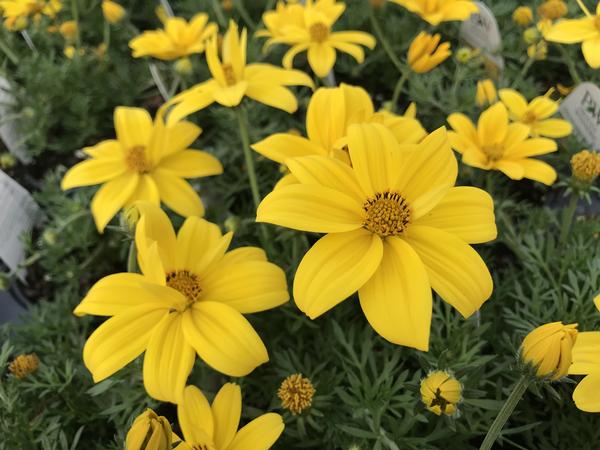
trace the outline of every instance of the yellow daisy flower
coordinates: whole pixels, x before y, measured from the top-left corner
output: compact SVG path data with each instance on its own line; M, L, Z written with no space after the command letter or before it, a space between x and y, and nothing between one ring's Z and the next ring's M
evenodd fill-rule
M0 11L5 19L5 25L10 29L20 21L25 26L28 19L32 18L36 21L40 21L42 14L53 19L62 8L62 4L60 0L0 0Z
M562 20L558 22L549 30L544 34L544 38L548 41L569 44L582 43L582 49L585 60L592 68L600 68L600 2L598 3L595 15L591 14L582 2L578 2L587 17L569 20Z
M349 163L345 140L349 126L358 123L382 123L391 130L396 138L401 143L412 144L418 143L426 136L426 132L418 121L414 117L399 116L385 111L376 113L369 94L362 88L341 83L340 87L332 88L319 88L312 96L308 106L306 121L307 138L291 133L276 133L252 145L253 149L267 158L282 164L289 158L311 155L328 155Z
M333 0L307 0L305 6L296 5L278 6L277 12L265 13L263 19L269 31L260 34L271 38L266 43L267 47L273 44L281 43L293 46L285 54L283 60L283 67L292 68L294 56L307 50L308 63L317 76L323 78L332 70L336 60L336 50L350 54L360 64L364 59L364 52L360 45L373 49L377 41L373 36L365 32L351 31L333 32L332 27L343 13L346 7L344 3ZM298 7L302 9L302 16L300 16Z
M307 232L326 233L304 256L295 275L293 292L296 305L313 320L358 291L361 307L367 319L376 332L388 341L428 351L432 304L431 288L465 317L472 315L491 295L493 282L485 263L469 244L495 240L496 232L492 198L485 192L473 187L454 187L457 175L457 162L450 148L445 129L441 128L416 145L400 145L390 130L380 124L354 124L348 128L348 149L352 166L326 156L311 156L289 159L286 164L299 183L279 187L264 198L257 211L257 220Z
M550 165L530 157L550 153L557 150L556 141L544 138L529 138L529 126L517 123L510 123L507 110L503 103L499 102L489 108L480 115L477 128L468 117L460 113L451 114L448 118L448 122L452 127L454 131L449 133L449 137L452 147L458 152L462 154L462 160L465 164L485 170L499 170L513 180L527 178L551 185L556 179L557 173Z
M103 184L92 200L91 207L97 228L101 232L120 209L141 200L148 201L157 205L162 201L171 209L182 216L203 215L204 207L197 193L184 179L203 177L222 173L223 169L219 161L211 155L205 152L188 148L202 132L198 126L188 122L180 122L169 128L165 127L161 114L158 114L154 122L147 111L139 108L117 107L114 113L114 121L117 139L103 141L92 147L85 148L84 152L92 158L74 165L64 176L61 185L63 190L84 186Z
M138 262L142 273L121 273L107 276L96 283L74 311L76 315L92 314L111 317L92 333L84 347L83 358L96 383L119 370L145 351L143 372L144 384L149 395L162 401L179 402L196 355L214 369L231 376L245 376L269 358L261 338L242 314L269 310L284 303L289 299L284 272L279 267L267 261L264 251L255 247L243 247L227 252L233 233L222 235L218 226L197 217L188 217L176 235L167 215L157 206L142 202L138 204L141 214L136 230L135 240Z
M216 24L212 22L208 23L209 16L204 13L198 13L188 23L185 19L178 17L169 17L165 20L164 29L143 32L141 35L134 38L130 41L129 45L133 52L133 57L137 58L147 56L151 56L163 60L171 60L197 53L201 53L205 51L205 45L208 40L216 35L218 28Z
M498 97L496 89L494 82L490 79L485 79L477 82L475 100L476 98L476 104L480 107L488 106L495 103Z
M432 25L436 25L446 21L463 21L467 19L473 14L478 12L478 6L471 0L390 0L400 5L412 12L418 15L424 20Z
M238 430L242 407L242 399L240 387L236 384L227 383L218 391L211 406L202 392L194 386L186 386L182 400L177 406L178 421L184 437L184 443L175 435L174 443L177 450L192 450L199 449L222 450L267 450L272 447L284 430L284 425L281 415L274 413L266 413L254 419Z
M417 73L425 73L431 71L449 57L452 53L450 49L451 45L448 41L440 44L441 34L431 35L425 32L420 32L414 39L410 45L407 57L408 62L412 70Z
M531 102L527 102L525 97L515 90L511 89L500 89L499 94L500 98L508 110L509 114L511 120L521 123L529 127L531 136L535 137L544 136L552 138L558 138L567 136L572 133L572 125L568 121L561 119L552 119L551 117L558 111L559 103L550 99L548 95L536 97Z
M428 410L439 416L443 414L447 415L451 415L455 413L457 409L457 404L461 401L462 389L461 383L447 371L442 371L438 370L430 373L421 381L420 388L421 398Z
M215 102L227 107L234 107L240 104L244 96L273 107L292 113L297 110L297 100L291 91L284 86L299 85L312 87L313 83L310 77L304 73L296 70L287 70L268 64L260 63L246 64L247 33L245 29L239 35L237 26L232 20L223 39L223 58L219 61L219 53L217 39L213 38L209 41L206 51L208 66L213 78L197 85L181 93L172 99L170 104L174 105L170 111L168 120L169 124L175 123L185 116L202 109Z

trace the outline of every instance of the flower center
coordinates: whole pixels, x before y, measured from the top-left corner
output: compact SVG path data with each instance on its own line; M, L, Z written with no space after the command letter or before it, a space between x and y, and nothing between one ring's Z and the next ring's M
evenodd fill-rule
M310 36L312 40L318 43L322 43L328 38L329 34L329 28L325 23L317 22L310 26L309 31Z
M500 160L502 157L504 152L504 148L501 143L498 143L485 146L483 148L484 153L487 155L489 162Z
M126 163L129 168L134 171L141 172L146 172L151 168L146 158L145 150L145 146L135 146L129 149L125 157Z
M178 291L186 297L188 307L197 301L201 291L197 275L187 270L181 270L168 273L166 277L166 285Z
M369 199L364 203L363 208L366 212L366 218L362 226L369 231L380 236L391 236L400 235L406 228L409 223L411 215L411 211L409 206L401 195L395 192L376 193L374 197Z
M536 121L537 120L537 116L531 111L527 111L523 116L521 120L522 123L526 124L530 124Z
M228 86L232 86L236 84L237 84L237 82L233 66L232 65L228 63L224 63L222 66L223 71L226 83Z
M310 380L310 379L304 377L300 374L294 374L287 377L282 383L277 394L281 401L282 407L290 411L293 415L297 415L306 409L311 406L313 397L316 392Z
M600 15L597 15L595 18L595 25L599 32L600 30Z

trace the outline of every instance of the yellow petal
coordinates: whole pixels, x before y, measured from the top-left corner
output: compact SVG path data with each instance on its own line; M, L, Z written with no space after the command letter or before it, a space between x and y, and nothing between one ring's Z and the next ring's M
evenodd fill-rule
M291 86L295 85L313 87L314 84L311 78L305 73L301 71L284 69L269 64L255 63L246 67L244 74L245 78L248 82L254 82L263 83L268 82L286 86Z
M331 42L331 44L335 49L351 55L360 65L364 60L364 50L359 46L354 44L343 42Z
M534 138L519 143L506 150L504 157L511 160L524 158L527 157L541 155L553 152L557 150L557 145L554 140L542 138Z
M138 254L138 262L143 271L146 264L150 259L148 251L153 242L157 243L160 259L165 270L170 271L174 269L175 265L175 256L176 236L169 218L165 212L158 206L147 203L141 202L135 205L140 214L140 219L136 226L136 233L135 237Z
M137 188L139 177L138 173L125 173L111 180L104 184L98 191L93 198L91 204L91 209L98 231L102 232L108 223L125 204Z
M167 120L168 127L171 127L182 119L197 111L201 110L214 103L215 99L213 93L218 88L218 84L213 79L209 81L180 93L170 101L171 107Z
M532 134L542 136L546 136L552 138L558 138L567 136L572 133L572 125L568 121L560 119L548 119L546 120L539 121L532 126Z
M176 252L176 270L188 270L198 275L202 274L208 269L210 265L222 258L231 242L232 237L232 233L228 233L223 236L218 226L198 217L188 217L180 229L177 237Z
M120 106L114 110L114 121L117 137L124 149L130 149L137 146L145 147L149 142L152 134L153 124L151 116L145 109Z
M280 436L284 429L284 425L281 415L274 413L267 413L253 420L242 428L238 432L233 440L227 450L266 450L270 449Z
M309 103L306 116L306 123L307 135L310 141L315 143L325 150L325 153L329 152L337 141L347 135L347 117L349 113L346 103L347 98L351 96L346 95L347 89L342 88L319 88L312 96Z
M254 100L269 106L277 108L292 114L299 107L295 96L290 90L282 86L278 86L272 82L252 82L248 84L245 95Z
M334 66L336 59L336 53L333 47L326 43L322 44L312 44L308 49L308 61L311 68L318 77L323 78L327 76Z
M256 151L270 160L284 164L285 159L311 155L326 155L328 151L304 137L283 133L276 133L250 146Z
M517 161L520 166L522 166L524 170L524 177L530 179L541 182L546 185L551 185L557 180L557 174L554 168L545 162L534 159L525 159Z
M600 412L600 373L595 373L587 376L579 382L573 393L573 399L578 409L588 412Z
M226 383L218 392L213 401L211 408L215 423L214 436L215 447L219 449L228 449L230 444L234 438L238 429L242 406L242 397L239 385L232 383Z
M520 93L515 90L511 89L501 89L499 92L499 96L501 100L504 104L508 110L513 120L517 120L521 118L526 112L528 108L528 103L526 99Z
M457 236L466 242L471 244L487 242L496 239L497 233L495 221L493 200L488 193L480 189L472 187L453 187L439 203L429 213L415 221L415 225L423 225L441 229Z
M85 147L82 151L86 154L94 158L99 159L101 158L106 159L122 159L123 155L123 148L119 142L114 139L102 141L94 146L90 147Z
M337 44L341 42L357 44L363 45L371 49L375 48L376 42L374 37L368 33L355 31L349 31L345 32L335 32L330 34L330 39Z
M503 103L498 102L489 108L481 114L478 123L478 134L479 140L482 145L491 145L503 142L508 132L508 115L507 110Z
M117 177L128 170L123 160L119 159L114 159L100 158L98 159L92 159L80 162L68 170L61 181L61 189L66 190L76 187L100 184Z
M195 351L188 343L183 334L181 322L181 313L171 313L162 319L155 327L148 343L144 358L143 371L143 378L145 389L150 396L161 401L175 403L180 403L186 384L187 378L191 371L195 360Z
M579 332L573 349L572 358L572 364L569 369L569 374L582 375L592 373L600 373L600 332Z
M184 313L183 322L183 327L186 338L203 360L214 369L227 375L239 377L247 375L259 365L269 361L267 351L261 339L248 321L238 312L225 304L213 302L196 302L193 307Z
M263 249L256 247L239 247L226 253L219 261L218 266L221 267L225 264L235 264L240 262L257 261L267 261L266 253Z
M232 86L221 87L217 89L213 92L213 96L216 102L224 106L229 107L233 107L239 105L243 98L246 92L248 85L247 81L240 81Z
M301 44L293 45L284 55L282 62L282 66L287 69L291 69L293 66L293 60L295 56L302 52L307 50L311 44L305 43L307 44Z
M140 201L150 203L158 207L160 204L160 196L156 184L150 175L146 174L140 174L138 185L125 204L128 206Z
M392 343L413 347L420 350L427 351L429 347L429 340L432 309L432 299L431 288L428 276L419 257L407 243L398 238L393 237L388 239L384 242L382 262L375 273L359 291L360 304L367 319L376 332Z
M489 271L481 257L467 244L456 236L442 230L425 226L412 225L406 231L405 240L412 246L422 260L429 275L432 288L439 294L442 299L453 306L465 317L472 315L490 297L493 287L493 282Z
M187 178L195 178L221 174L223 172L223 168L219 160L207 152L195 150L187 150L174 153L164 159L160 163L160 167L169 171L178 177Z
M585 40L582 44L582 50L586 61L591 68L595 69L600 68L600 31L599 29L595 38Z
M181 428L185 440L191 443L199 443L206 444L205 439L207 436L211 441L214 435L215 421L209 403L201 390L194 386L185 387L181 401L177 407L178 422Z
M576 43L595 38L599 33L594 23L594 18L581 18L583 19L565 20L560 21L555 24L544 34L544 38L549 41L569 44Z
M505 175L514 180L520 180L524 177L525 171L523 166L521 163L522 160L518 161L505 160L501 160L494 163L494 168L503 172Z
M300 263L295 276L293 289L294 299L299 309L310 317L314 319L335 306L357 291L368 281L379 266L383 255L383 245L380 237L361 228L351 232L326 235L318 241L313 246L305 255Z
M88 339L84 347L83 354L84 363L92 375L96 383L108 377L122 368L142 353L146 347L155 326L169 311L164 305L159 303L151 303L143 306L131 308L123 313L109 319L97 328Z
M257 212L257 222L265 222L304 231L323 233L338 233L353 230L361 227L363 222L362 215L362 205L347 195L333 189L312 185L293 184L278 188L265 197L259 206Z
M204 207L200 198L188 182L169 171L158 168L152 172L152 176L158 187L162 201L171 209L178 214L185 217L192 216L203 216L204 212Z

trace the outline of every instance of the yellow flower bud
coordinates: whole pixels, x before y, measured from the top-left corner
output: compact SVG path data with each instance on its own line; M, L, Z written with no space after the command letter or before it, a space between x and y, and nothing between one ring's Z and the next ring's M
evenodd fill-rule
M530 27L524 31L523 36L524 41L528 44L532 44L537 42L540 38L540 34L537 28L535 27Z
M282 407L288 410L294 415L298 415L311 406L313 397L316 392L310 380L300 374L294 374L287 377L282 383L278 391L278 396L281 401Z
M23 354L17 356L9 365L9 371L17 378L21 380L33 373L37 372L39 365L39 358L34 354Z
M567 375L569 367L572 361L572 349L577 337L577 324L573 324L565 325L560 322L553 322L541 326L535 329L528 334L523 341L521 348L521 358L524 363L533 367L536 371L536 376L540 378L549 378L552 380L557 380Z
M65 40L72 41L75 37L77 33L78 29L78 23L73 20L63 22L59 27L58 30Z
M461 401L462 387L461 383L447 371L435 371L428 374L428 376L421 381L420 390L422 400L428 410L438 415L451 415L456 412L458 403Z
M122 20L126 13L125 9L122 6L115 2L110 0L102 0L102 8L103 14L105 18L109 23L113 24L117 23Z
M156 15L160 22L164 24L167 20L168 19L168 15L162 5L157 5L154 11Z
M557 82L556 88L560 95L564 97L570 94L574 89L574 88L572 85L571 87L563 85L564 84L558 83Z
M455 53L456 60L461 63L467 63L473 57L473 53L471 49L467 47L460 47Z
M530 45L527 50L528 58L536 60L542 60L546 59L548 51L548 46L546 42L542 40L536 44Z
M192 63L188 57L182 57L184 58L180 58L175 62L174 67L175 71L179 74L185 76L191 74L193 69Z
M377 9L381 8L384 4L386 0L370 0L371 6L376 9Z
M64 48L63 53L68 59L73 59L76 53L76 49L73 45L69 45ZM78 52L79 56L83 56L85 54L85 50L81 47Z
M491 79L487 79L481 80L477 83L476 102L479 107L483 107L495 103L497 99L497 92L494 83Z
M133 423L126 437L126 450L171 450L172 446L172 432L171 427L167 419L162 416L158 416L152 409L148 409L138 416Z
M224 226L227 232L235 232L239 229L240 225L240 221L239 217L232 215L230 215L224 222Z
M513 11L512 17L513 21L517 24L521 26L525 26L529 24L533 21L533 13L530 7L524 6L520 6Z
M577 180L585 183L590 184L600 175L600 153L593 151L583 150L573 155L570 161L573 175Z
M134 232L137 224L140 218L140 212L135 204L127 207L123 209L121 214L120 221L121 227L131 232Z
M451 55L450 43L446 42L439 45L441 37L440 34L432 35L422 32L412 41L408 51L408 62L413 71L417 73L425 73L430 71L440 64Z
M7 152L0 154L0 168L4 169L8 169L12 167L16 164L16 160L14 156L11 154Z
M233 0L221 0L221 5L223 10L227 11L231 11L233 8Z
M560 0L548 0L540 5L537 10L539 16L544 19L555 20L560 18L567 14L568 10L567 6L564 1Z

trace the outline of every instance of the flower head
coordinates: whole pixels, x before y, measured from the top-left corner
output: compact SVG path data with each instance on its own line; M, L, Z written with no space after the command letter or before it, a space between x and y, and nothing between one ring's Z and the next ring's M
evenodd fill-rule
M544 38L549 41L567 44L582 43L582 49L585 60L592 68L600 68L600 2L598 2L595 15L591 14L589 10L581 3L580 4L584 9L585 17L577 19L566 20L562 20L553 25L551 29L545 33Z
M479 107L483 107L495 103L497 100L497 93L496 88L494 83L491 79L479 80L477 84L476 97L476 102Z
M17 30L25 28L31 18L37 22L44 16L51 18L55 18L58 13L62 8L61 0L0 0L0 11L5 19L5 25L8 29Z
M122 20L126 13L125 9L119 4L111 0L103 0L101 5L103 14L105 18L109 23L114 24L119 22Z
M492 279L484 262L468 243L486 242L496 237L492 200L484 191L469 187L454 187L457 175L457 164L443 127L418 144L400 145L390 130L380 123L352 124L348 129L347 144L351 165L322 154L289 159L285 162L298 183L278 187L264 198L257 211L257 220L308 232L327 233L303 257L294 279L294 298L298 307L313 320L358 291L361 307L371 326L388 341L424 350L428 350L432 305L431 288L466 317L474 313L492 293ZM457 216L456 210L465 211Z
M578 336L577 331L577 324L564 325L560 322L553 322L541 326L535 329L528 334L523 341L521 348L521 358L524 363L533 367L536 371L536 376L540 378L545 378L549 377L552 380L557 380L567 375L572 361L572 349Z
M197 85L181 93L172 99L171 103L172 107L168 120L169 124L175 123L185 116L204 108L215 102L227 107L234 107L240 104L245 96L270 106L278 108L291 113L297 110L297 101L294 95L284 86L300 85L312 87L313 83L310 77L304 73L296 70L288 70L262 63L246 64L247 33L245 29L239 34L237 25L232 20L223 39L222 59L219 59L219 51L216 37L211 38L207 46L206 55L209 68L213 78Z
M135 419L126 437L125 450L171 450L172 446L172 430L169 422L164 416L159 416L151 409L147 409Z
M478 13L478 8L474 1L470 0L390 0L419 15L423 19L432 25L436 25L446 21L463 21L469 18L473 14Z
M202 177L222 173L222 166L216 158L206 152L187 148L194 142L201 132L200 128L190 122L181 122L167 128L164 123L160 112L153 122L147 111L139 108L117 107L114 114L114 120L117 139L104 141L93 147L84 148L84 152L92 158L76 164L64 175L61 186L64 190L76 187L103 184L92 200L91 209L98 229L101 233L107 224L121 208L141 200L148 201L157 205L162 201L170 208L182 216L203 215L204 208L198 195L184 179Z
M408 52L408 62L413 71L417 73L423 73L431 71L445 60L451 55L450 44L448 41L440 44L441 34L430 35L425 32L420 32L410 45Z
M529 24L533 21L533 14L532 9L526 6L519 6L513 11L512 18L515 23L521 26L525 26Z
M555 20L563 17L568 12L568 8L565 2L561 0L547 0L538 7L537 11L539 16L543 19L551 20Z
M175 447L178 450L246 450L253 449L268 450L277 440L285 428L281 415L274 413L266 413L254 419L238 430L242 407L242 399L240 387L236 384L227 383L218 391L211 406L202 392L194 386L186 386L181 402L177 406L177 412L179 424L185 440ZM175 445L180 439L175 436Z
M457 404L461 401L462 387L461 383L449 373L446 371L435 371L428 374L426 378L422 379L420 387L421 398L427 409L439 416L443 414L447 415L451 415L455 413L457 409Z
M462 155L462 160L465 164L485 170L497 170L501 171L510 178L516 180L527 178L551 185L556 179L557 173L550 165L530 157L554 152L558 149L555 141L543 138L529 138L530 127L519 123L510 123L507 110L503 103L499 102L490 107L480 115L477 128L468 117L460 113L453 113L448 118L448 122L452 127L454 131L449 133L450 142L453 148Z
M548 50L548 46L546 41L542 40L529 46L527 50L527 54L530 59L538 60L545 60L547 56Z
M346 7L344 3L333 0L307 0L306 5L295 4L291 3L286 5L279 1L276 11L267 11L262 18L267 28L258 35L269 38L265 45L268 49L270 45L282 43L291 46L283 59L283 67L292 68L294 56L307 50L308 61L310 66L317 76L324 77L332 70L336 60L336 51L348 53L360 64L364 59L364 52L360 45L373 49L376 42L373 36L365 32L353 31L333 32L332 27L343 13Z
M288 410L294 415L298 415L311 406L315 390L309 378L304 377L300 374L294 374L287 377L282 383L277 394L281 402L283 408Z
M59 27L58 30L65 40L72 41L75 37L77 33L78 27L77 22L71 20L63 22Z
M242 314L269 310L284 303L289 299L284 271L268 261L263 250L253 247L243 247L227 252L233 233L222 235L218 226L197 217L188 217L176 235L167 215L158 207L147 203L138 203L141 215L136 227L135 241L138 261L142 274L121 273L105 277L95 284L74 311L76 315L88 314L110 316L87 340L83 354L84 362L96 382L103 380L122 368L145 350L143 375L145 388L152 397L175 403L179 401L197 354L211 367L230 376L244 376L268 359L267 351L259 336Z
M583 150L573 155L570 161L573 175L576 179L584 183L591 184L600 174L600 153L593 151Z
M39 364L39 359L36 354L21 354L14 358L11 362L8 367L10 372L17 378L21 380L25 378L29 375L34 373L38 370Z
M188 23L185 19L178 17L170 17L166 18L163 29L147 31L132 39L129 44L135 58L150 56L163 60L172 60L187 56L192 54L204 52L206 43L209 39L215 37L217 30L217 24L208 21L209 17L204 13L198 13Z

